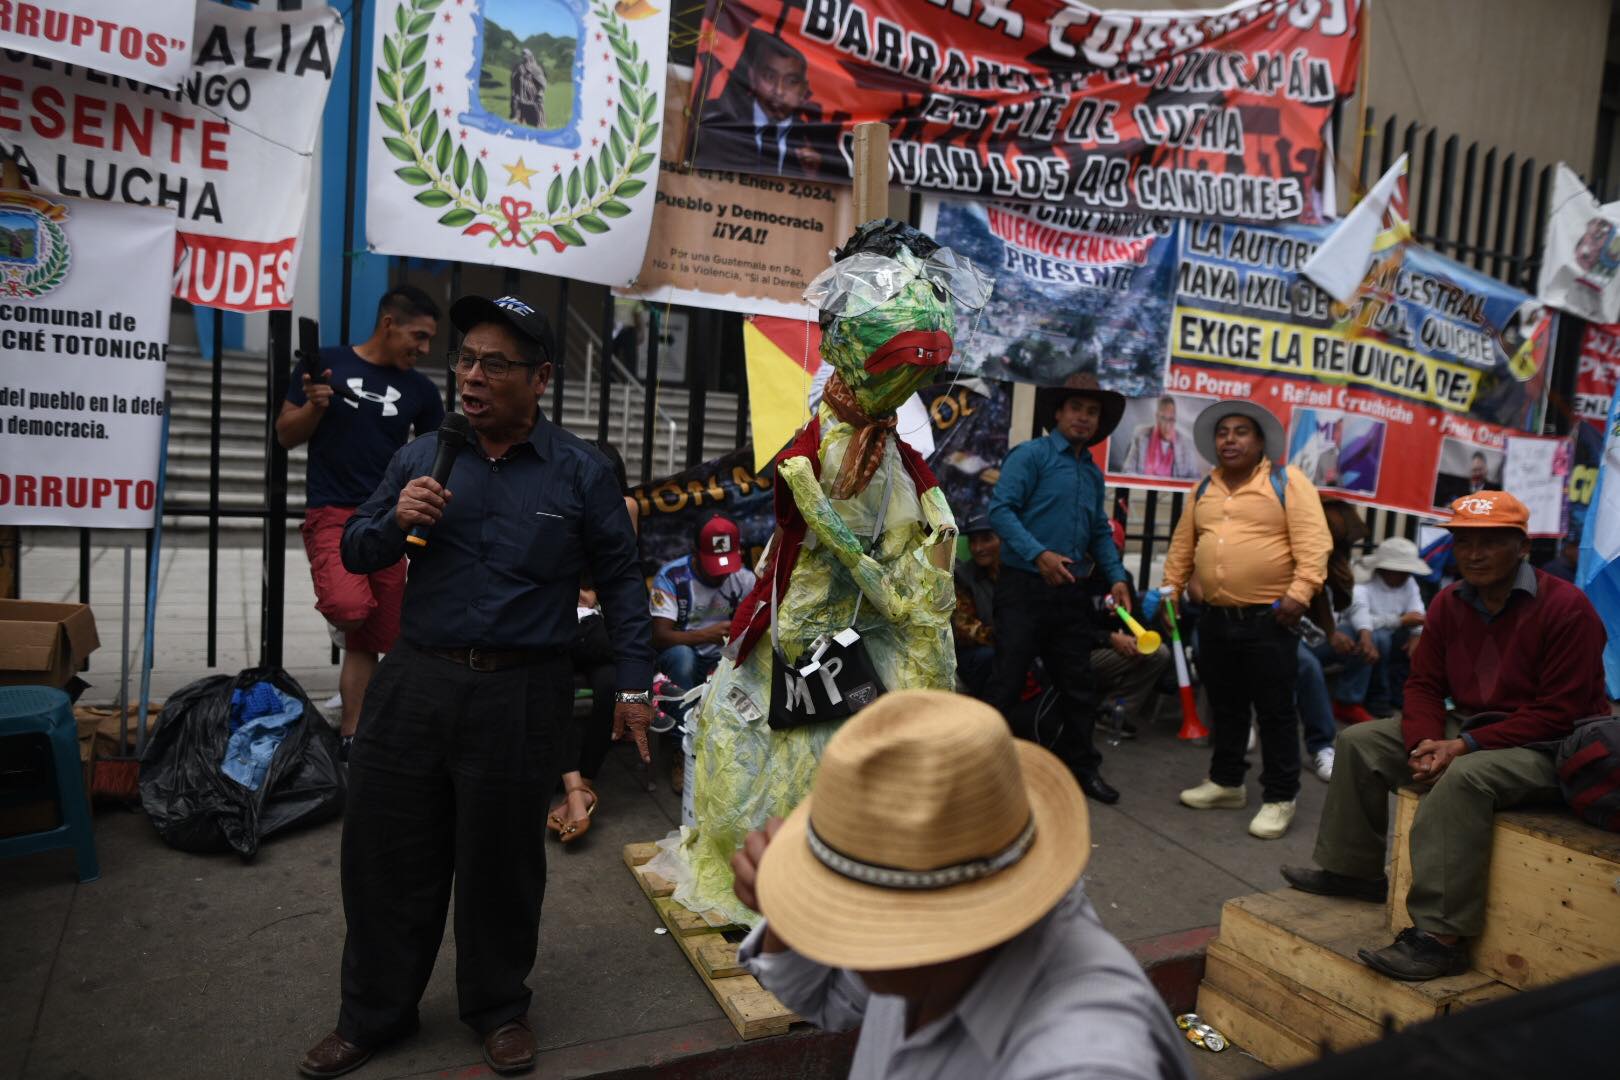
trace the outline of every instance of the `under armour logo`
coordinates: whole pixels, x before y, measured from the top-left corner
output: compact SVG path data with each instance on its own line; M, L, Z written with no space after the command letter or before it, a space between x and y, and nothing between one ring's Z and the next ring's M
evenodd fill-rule
M1459 501L1456 505L1457 511L1475 515L1482 515L1489 514L1494 508L1494 499L1471 497Z
M394 403L402 397L401 391L390 385L385 387L385 393L381 394L366 390L363 385L363 377L355 377L347 379L347 385L356 396L380 405L384 417L397 415L399 410ZM359 409L358 400L346 399L351 408Z
M496 306L525 316L534 314L533 309L523 302L510 296L504 296L493 301Z

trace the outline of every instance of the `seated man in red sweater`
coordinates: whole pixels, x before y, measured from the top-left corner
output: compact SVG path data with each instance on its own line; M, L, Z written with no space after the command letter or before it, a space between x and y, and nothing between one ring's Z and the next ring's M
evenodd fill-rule
M1413 923L1388 948L1360 950L1361 961L1392 978L1420 981L1467 970L1466 940L1483 932L1493 812L1523 803L1558 800L1560 791L1552 753L1580 718L1609 714L1602 663L1606 631L1586 596L1570 584L1533 568L1526 562L1528 511L1517 498L1504 492L1481 491L1452 502L1453 549L1463 580L1441 592L1431 604L1406 688L1403 716L1344 728L1336 740L1336 761L1312 856L1321 868L1283 867L1282 874L1296 890L1382 902L1388 886L1384 868L1389 792L1411 783L1426 786L1410 835L1413 876L1406 903Z

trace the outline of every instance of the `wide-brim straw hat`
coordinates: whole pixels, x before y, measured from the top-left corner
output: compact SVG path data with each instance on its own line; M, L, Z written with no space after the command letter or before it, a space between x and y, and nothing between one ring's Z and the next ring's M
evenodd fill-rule
M1390 537L1380 542L1373 554L1364 561L1364 566L1370 571L1384 570L1404 572L1421 576L1427 576L1433 573L1432 568L1420 557L1419 550L1414 542L1403 537Z
M1035 416L1043 431L1050 432L1055 426L1055 417L1058 410L1069 397L1076 396L1090 397L1098 402L1101 410L1097 432L1087 445L1095 445L1108 438L1119 425L1126 405L1126 398L1122 394L1102 388L1094 374L1083 373L1070 376L1063 385L1055 387L1041 387L1036 390Z
M756 882L760 907L776 934L795 951L818 963L861 971L891 970L940 963L975 954L1007 941L1037 922L1075 886L1091 852L1086 800L1064 764L1035 743L1014 739L1000 713L971 697L915 689L886 695L851 718L827 745L811 795L793 811L765 851Z
M1275 463L1281 461L1286 448L1285 434L1280 420L1271 412L1255 402L1244 400L1221 400L1205 408L1194 421L1194 442L1197 449L1206 461L1212 464L1219 464L1215 444L1215 430L1221 420L1234 415L1249 418L1257 424L1264 440L1266 456Z

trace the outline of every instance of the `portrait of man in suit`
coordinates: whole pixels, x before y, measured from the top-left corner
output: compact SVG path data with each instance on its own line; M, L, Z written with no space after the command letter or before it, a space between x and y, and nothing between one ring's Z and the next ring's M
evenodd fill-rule
M816 176L820 173L830 148L813 146L813 126L821 122L821 109L812 101L808 64L805 55L779 38L756 28L749 31L740 59L719 95L705 105L699 119L699 163L704 167L774 175Z

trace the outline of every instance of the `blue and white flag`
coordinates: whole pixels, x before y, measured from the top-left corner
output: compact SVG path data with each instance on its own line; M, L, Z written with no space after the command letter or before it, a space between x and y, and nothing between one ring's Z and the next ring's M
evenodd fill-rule
M1609 697L1620 697L1620 394L1616 394L1611 405L1607 422L1597 484L1586 518L1581 545L1577 583L1585 592L1603 621L1609 639L1603 654Z

